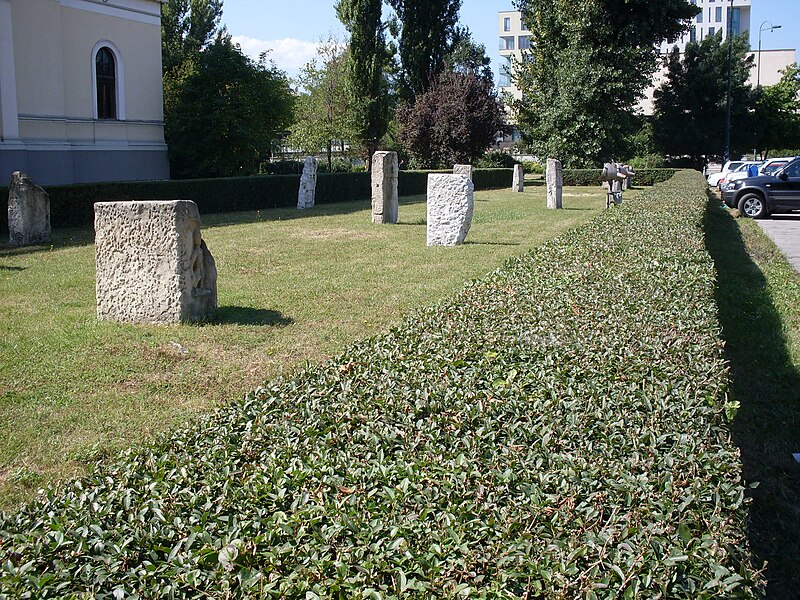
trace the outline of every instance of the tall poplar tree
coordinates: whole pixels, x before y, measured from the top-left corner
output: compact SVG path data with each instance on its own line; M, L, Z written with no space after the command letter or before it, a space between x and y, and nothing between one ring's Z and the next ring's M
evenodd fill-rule
M337 16L350 34L347 70L347 87L355 118L355 132L358 140L365 150L367 165L371 169L371 159L388 127L389 115L389 97L385 69L389 56L385 41L384 24L382 20L382 0L339 0L336 6Z
M401 66L400 81L402 94L406 99L429 90L439 74L445 70L445 59L452 52L454 43L459 39L457 26L462 0L388 0L388 4L393 8L397 16L397 33Z
M535 155L558 157L567 164L582 166L620 157L626 138L636 129L635 107L649 85L657 64L659 43L663 40L674 41L687 27L699 9L688 0L519 0L515 0L516 7L522 12L523 22L531 32L531 49L524 54L522 62L515 65L513 77L524 98L512 102L525 141Z

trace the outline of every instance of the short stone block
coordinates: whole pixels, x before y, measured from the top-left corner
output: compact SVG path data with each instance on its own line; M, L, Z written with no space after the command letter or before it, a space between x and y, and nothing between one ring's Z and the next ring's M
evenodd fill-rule
M197 204L188 200L164 201L103 202L95 204L96 290L98 319L128 323L172 323L200 321L212 318L217 308L217 272L215 262L202 237L200 216Z
M474 208L474 186L471 180L463 175L437 174L429 174L427 186L427 246L453 246L463 243L470 229Z
M547 208L552 209L559 209L563 208L563 171L562 164L559 160L548 158L546 170L547 196Z
M298 209L304 209L313 208L315 204L315 193L317 182L318 160L313 157L307 157L305 161L298 194Z
M398 188L399 168L397 152L378 151L373 156L371 175L372 197L372 223L395 224L398 220Z
M9 246L15 247L40 244L49 244L51 240L50 209L49 196L42 188L33 183L27 175L18 171L13 173L9 189L8 208Z
M467 177L471 180L473 180L474 174L474 166L467 164L455 164L453 170L453 174L462 175Z
M524 191L524 170L522 164L515 164L514 166L512 187L512 191L520 193Z

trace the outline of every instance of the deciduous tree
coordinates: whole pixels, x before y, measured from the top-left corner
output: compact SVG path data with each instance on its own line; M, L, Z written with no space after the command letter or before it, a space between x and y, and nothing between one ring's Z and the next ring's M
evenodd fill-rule
M301 149L308 153L314 153L326 150L329 172L332 168L332 155L334 141L349 142L358 137L355 128L356 115L349 100L346 82L347 72L347 51L345 46L332 38L319 46L317 58L305 65L297 81L303 90L297 99L295 110L295 121L291 128L290 145Z
M784 70L780 81L776 85L761 88L756 90L756 97L754 121L754 128L756 132L756 146L765 158L773 148L800 148L800 68L795 62Z
M702 165L704 155L721 156L724 151L727 101L728 63L728 42L718 35L706 37L702 42L688 44L683 55L674 48L668 59L666 80L654 93L653 142L664 155L689 156L697 167ZM748 58L749 44L745 33L733 39L731 56L732 128L731 137L732 155L740 154L753 145L752 119L749 114L753 104L752 91L747 82L753 58Z
M445 57L452 51L454 42L457 41L457 26L462 0L388 0L389 5L394 9L397 17L395 33L399 41L399 54L401 63L400 80L401 91L404 98L408 99L429 89L438 75L445 70Z
M223 0L168 0L162 6L161 24L162 32L162 66L165 74L170 73L182 67L186 61L193 58L214 39L219 29L223 6Z
M492 83L472 72L460 73L442 73L429 90L418 95L415 102L403 105L397 113L400 126L399 141L412 157L416 168L448 168L458 163L471 164L484 154L493 143L497 134L503 128L503 113Z
M531 48L514 70L515 80L524 97L512 104L525 140L532 152L542 157L553 156L570 165L596 164L619 155L623 150L626 138L636 127L634 111L656 68L659 41L676 39L699 9L687 0L579 0L514 0L531 35Z
M365 150L367 166L371 168L371 158L387 130L389 119L389 88L385 71L389 56L384 33L385 26L382 20L382 0L339 0L336 5L337 15L350 34L347 68L347 91L353 112L355 124L354 131L358 141Z
M166 114L165 133L169 147L173 177L218 177L253 174L257 172L259 163L270 154L273 139L291 124L293 97L286 74L267 62L264 56L257 64L243 54L227 34L219 34L213 43L203 50L181 74Z

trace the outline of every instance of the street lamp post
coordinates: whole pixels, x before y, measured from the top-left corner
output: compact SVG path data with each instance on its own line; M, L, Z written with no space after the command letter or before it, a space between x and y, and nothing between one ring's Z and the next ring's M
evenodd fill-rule
M731 116L731 108L732 68L732 26L733 6L734 0L730 0L730 4L728 12L727 34L728 38L728 70L726 116L724 159L726 163L730 158Z
M783 26L779 25L774 25L768 21L763 21L759 29L758 48L758 54L757 77L757 88L761 87L760 86L760 81L761 59L761 35L762 31L772 31L776 29L779 29ZM763 25L769 23L770 27L765 29Z

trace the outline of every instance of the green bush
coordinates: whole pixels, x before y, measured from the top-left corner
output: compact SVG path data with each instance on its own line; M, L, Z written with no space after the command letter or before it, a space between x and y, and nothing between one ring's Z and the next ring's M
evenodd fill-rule
M532 161L523 161L522 163L524 172L527 174L541 175L545 174L546 169L545 165Z
M518 162L512 155L501 150L493 150L488 152L481 158L477 161L476 166L481 169L490 168L488 169L499 168L513 168Z
M461 597L492 598L756 598L765 592L747 545L746 512L739 457L726 424L728 378L716 315L714 266L703 241L706 184L698 173L682 172L667 186L658 187L473 282L448 301L424 309L384 335L355 344L337 358L267 384L221 410L142 449L128 451L87 478L44 493L21 511L0 516L0 598L118 597L337 598Z

